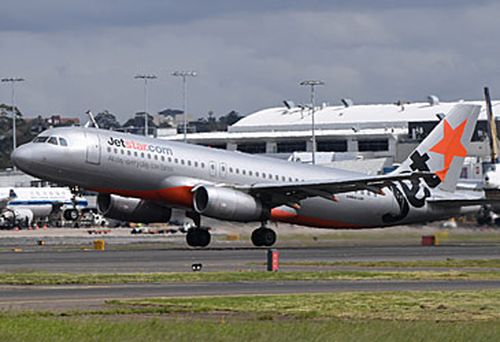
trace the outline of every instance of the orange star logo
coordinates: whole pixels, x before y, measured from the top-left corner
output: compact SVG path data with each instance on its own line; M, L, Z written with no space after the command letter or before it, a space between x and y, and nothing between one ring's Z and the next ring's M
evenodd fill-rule
M454 157L465 157L467 154L467 150L461 142L461 140L465 127L467 123L467 118L459 125L454 129L451 126L445 119L444 124L444 132L442 140L441 140L429 150L429 151L441 154L444 156L444 168L436 172L436 174L442 182L445 180L447 173L452 162Z

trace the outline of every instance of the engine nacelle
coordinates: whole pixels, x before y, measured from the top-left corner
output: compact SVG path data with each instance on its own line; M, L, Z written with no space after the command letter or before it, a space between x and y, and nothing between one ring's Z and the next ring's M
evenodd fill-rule
M0 226L4 228L11 228L15 226L19 226L25 228L29 227L32 224L34 216L33 212L29 209L18 208L12 210L8 209L1 212L0 217Z
M150 201L134 198L124 197L116 195L104 194L99 194L97 198L97 206L99 211L106 217L122 221L141 223L169 222L172 212L171 208L165 207L154 203Z
M235 190L226 188L209 186L200 186L195 191L193 198L193 205L196 212L203 215L215 218L233 221L245 222L258 221L264 220L269 218L269 211L263 208L261 202L257 199L245 193Z

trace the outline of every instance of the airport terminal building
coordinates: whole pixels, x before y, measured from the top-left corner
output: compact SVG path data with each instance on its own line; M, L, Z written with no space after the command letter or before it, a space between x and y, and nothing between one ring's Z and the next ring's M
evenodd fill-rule
M315 108L315 132L318 152L333 152L334 159L345 159L350 157L367 159L386 158L390 164L402 162L418 144L434 127L439 121L457 102L440 103L436 97L430 95L429 102L363 105L350 105L348 101L343 101L345 105L332 106L324 105ZM287 106L264 109L249 115L228 128L227 132L192 133L187 135L188 142L197 144L249 153L266 154L287 159L293 152L307 152L312 150L311 131L311 109L293 105L287 102ZM477 157L481 160L488 160L490 151L487 135L487 116L483 105L472 141L469 156ZM183 140L182 133L177 135L164 137L162 139ZM484 101L459 101L463 103L473 103L484 105ZM493 111L500 106L500 101L493 101Z

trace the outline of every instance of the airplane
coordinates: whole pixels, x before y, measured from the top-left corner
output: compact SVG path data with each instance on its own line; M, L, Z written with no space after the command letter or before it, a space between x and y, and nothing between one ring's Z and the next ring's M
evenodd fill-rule
M231 221L246 222L262 222L252 233L250 238L255 246L272 246L276 241L276 233L266 225L269 220L329 229L348 229L376 228L446 219L478 209L485 199L454 192L481 106L458 103L399 167L390 174L371 176L364 174L312 165L308 165L254 155L150 138L89 127L63 127L45 130L31 142L18 147L11 155L12 162L21 170L36 177L61 184L76 186L98 192L97 205L106 217L135 222L168 222L173 208L183 209L195 225L186 235L187 245L194 247L205 247L211 242L211 233L201 225L201 216Z
M44 188L34 187L29 187L7 188L0 188L0 226L6 228L12 228L17 225L27 227L31 226L32 222L35 220L47 217L58 210L63 210L63 217L67 220L76 220L79 214L78 210L85 208L88 204L87 200L81 197L74 197L69 188L63 187L48 187Z

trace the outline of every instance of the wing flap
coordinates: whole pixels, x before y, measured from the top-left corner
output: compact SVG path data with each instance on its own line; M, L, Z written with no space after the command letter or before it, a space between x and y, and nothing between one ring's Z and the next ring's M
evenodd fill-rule
M358 176L350 178L346 178L327 180L313 180L298 182L272 183L260 183L249 185L235 186L235 189L246 192L256 197L260 198L263 202L272 207L284 204L293 203L297 203L306 198L311 197L320 197L334 201L336 201L335 195L338 194L362 190L366 190L383 195L383 188L388 186L394 181L412 180L434 176L434 174L429 172L410 172L402 174L374 176Z

